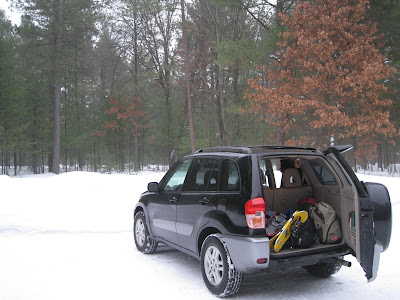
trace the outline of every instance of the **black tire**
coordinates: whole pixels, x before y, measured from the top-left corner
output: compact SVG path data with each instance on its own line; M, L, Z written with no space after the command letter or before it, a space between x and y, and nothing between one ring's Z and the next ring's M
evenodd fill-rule
M331 262L326 262L314 264L315 265L304 266L305 269L311 274L318 277L325 278L337 273L341 268L342 264L333 261ZM343 258L338 258L341 259Z
M235 269L232 262L227 248L221 235L209 235L204 242L201 251L201 268L203 279L210 292L219 297L225 297L234 295L239 291L243 278L243 274Z
M150 237L145 218L143 211L140 211L135 214L134 220L133 233L135 241L136 246L139 251L146 254L150 254L155 252L157 248L158 244L156 241L155 241Z

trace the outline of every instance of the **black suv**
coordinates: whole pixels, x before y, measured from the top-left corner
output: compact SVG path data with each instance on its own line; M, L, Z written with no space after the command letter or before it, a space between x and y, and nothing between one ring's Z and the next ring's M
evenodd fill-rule
M302 266L310 273L323 277L336 273L342 265L351 265L342 258L348 254L356 256L370 282L377 276L380 253L387 249L391 235L391 205L387 188L381 184L360 182L341 154L353 147L349 146L331 147L324 152L309 148L278 146L256 146L252 147L223 147L202 149L181 159L170 169L159 183L153 182L149 183L147 192L143 193L134 211L134 238L138 250L144 253L153 253L160 241L201 260L201 269L205 284L212 293L221 297L232 295L238 292L244 273L265 269L283 268ZM294 211L299 209L299 200L312 197L333 207L340 222L342 239L333 244L316 244L308 248L287 247L278 252L271 250L265 228L265 214L270 211L283 212L289 209ZM284 175L286 171L296 168L299 179Z

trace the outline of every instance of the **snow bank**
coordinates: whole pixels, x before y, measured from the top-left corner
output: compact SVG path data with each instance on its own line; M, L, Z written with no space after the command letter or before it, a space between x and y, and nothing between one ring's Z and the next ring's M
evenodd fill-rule
M132 223L132 210L143 191L147 190L147 183L152 180L156 181L161 179L163 173L140 173L140 175L108 175L84 172L72 172L59 175L39 176L28 175L21 178L10 178L0 179L2 184L7 186L2 192L2 198L8 201L0 201L0 230L14 230L20 232L55 231L72 232L116 232L130 230Z

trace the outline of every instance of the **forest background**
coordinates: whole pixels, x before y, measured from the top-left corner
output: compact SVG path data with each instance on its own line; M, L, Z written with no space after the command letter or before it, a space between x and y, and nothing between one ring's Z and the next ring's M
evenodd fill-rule
M331 144L353 144L356 148L347 158L355 168L370 169L374 167L394 173L399 172L400 156L400 94L400 4L398 0L310 0L191 0L8 0L10 8L22 14L20 25L13 24L4 11L0 11L0 144L1 174L14 174L27 169L33 173L51 172L56 173L78 170L131 172L153 165L168 166L177 158L204 147L224 145L291 145L313 147L323 150Z

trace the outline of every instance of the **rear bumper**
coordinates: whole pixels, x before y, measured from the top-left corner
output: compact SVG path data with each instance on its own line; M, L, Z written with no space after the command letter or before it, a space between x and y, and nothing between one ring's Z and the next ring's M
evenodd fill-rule
M269 239L266 237L250 237L242 236L226 235L222 235L224 241L227 247L233 263L235 267L238 271L246 273L264 269L268 268L269 264L270 255L269 246ZM262 261L263 258L266 261Z

